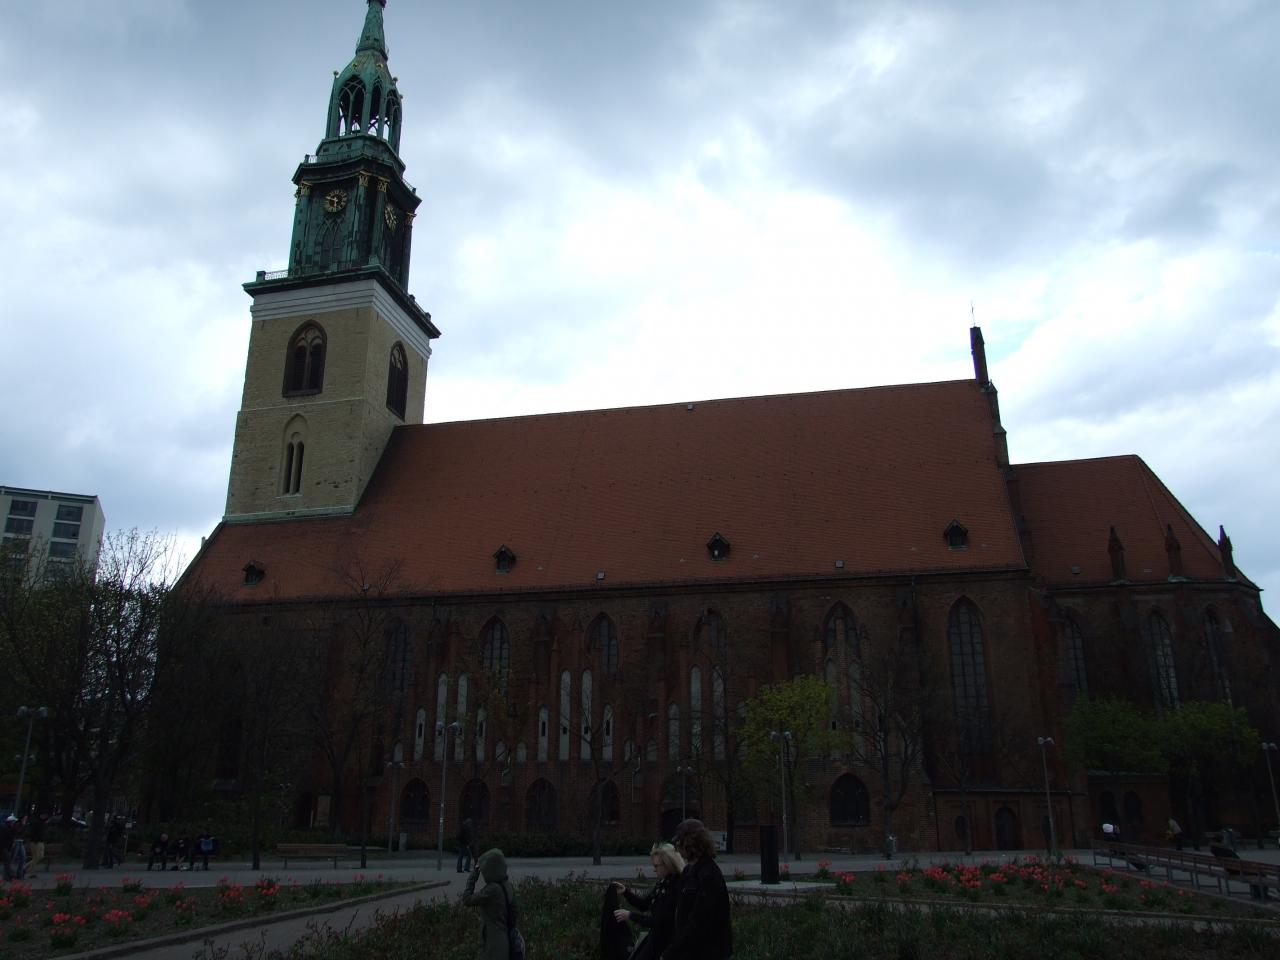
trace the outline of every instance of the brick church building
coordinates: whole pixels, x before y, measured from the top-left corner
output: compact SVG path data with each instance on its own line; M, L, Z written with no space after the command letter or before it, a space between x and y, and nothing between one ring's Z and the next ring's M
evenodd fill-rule
M740 777L742 707L762 686L809 674L835 690L832 728L858 743L870 662L909 664L935 713L963 732L965 763L948 762L947 724L928 728L918 759L904 766L892 824L905 850L1043 847L1048 795L1061 842L1084 843L1103 818L1122 820L1133 836L1159 836L1172 808L1163 778L1076 774L1063 761L1064 717L1076 697L1119 696L1161 710L1192 700L1224 699L1244 708L1264 735L1276 732L1276 627L1263 612L1258 588L1235 567L1226 533L1210 536L1138 456L1013 465L978 328L972 329L973 379L424 425L428 360L440 331L407 289L417 197L398 152L403 112L383 41L383 0L371 0L354 59L334 80L324 138L294 173L297 200L288 268L250 281L252 325L225 515L187 574L218 590L237 623L310 623L337 664L349 655L355 611L375 611L381 649L375 714L359 735L370 741L371 823L434 841L441 799L450 829L466 814L492 832L589 833L598 809L606 835L656 838L687 812L751 850L760 824L778 820L778 792ZM864 750L808 758L792 770L808 793L801 830L806 848L879 849L887 784ZM334 813L354 831L353 777L337 788L320 762L297 797L299 822L324 825ZM1253 823L1254 798L1225 791L1208 799L1218 819ZM354 679L337 669L328 696L341 700Z

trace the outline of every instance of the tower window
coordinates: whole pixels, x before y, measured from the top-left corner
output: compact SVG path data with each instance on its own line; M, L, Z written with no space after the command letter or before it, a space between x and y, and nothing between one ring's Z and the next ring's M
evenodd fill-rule
M305 445L299 434L293 434L286 446L285 452L284 467L282 473L282 495L300 494Z
M968 536L968 530L957 520L952 520L944 532L944 538L949 548L955 550L967 548Z
M710 557L714 561L722 561L728 558L730 550L730 543L717 531L707 543L707 547Z
M405 415L408 379L407 359L404 349L400 343L396 343L392 348L389 361L386 406L403 421Z
M363 82L358 78L354 77L347 82L340 95L339 104L342 124L340 133L345 134L359 134L363 131L365 108L365 92Z
M317 324L306 324L292 339L287 360L284 390L284 396L315 393L321 392L323 383L326 343L325 334Z
M265 576L265 570L252 561L243 566L244 580L244 585L255 585L261 582Z

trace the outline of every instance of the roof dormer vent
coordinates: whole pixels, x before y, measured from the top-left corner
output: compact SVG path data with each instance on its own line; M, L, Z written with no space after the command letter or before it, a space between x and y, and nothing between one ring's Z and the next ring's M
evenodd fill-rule
M251 561L243 567L244 581L244 585L256 585L264 579L266 570L255 562Z
M515 554L507 545L503 544L498 549L493 555L495 563L495 569L497 573L509 573L515 565L517 558Z
M717 531L706 544L709 555L712 560L717 562L727 560L730 552L731 546L729 542Z
M953 519L944 531L944 538L949 548L953 550L963 549L967 548L968 538L968 530L958 520Z

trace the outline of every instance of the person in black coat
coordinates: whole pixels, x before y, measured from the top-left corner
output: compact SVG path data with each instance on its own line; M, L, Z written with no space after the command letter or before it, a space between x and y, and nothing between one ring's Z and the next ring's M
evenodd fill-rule
M673 939L661 956L663 960L730 960L733 950L729 896L723 876L715 860L715 848L710 833L700 820L686 818L677 828L674 840L675 846L688 862L681 878L681 886L677 901Z
M680 853L668 842L653 845L650 856L658 882L648 894L638 894L619 882L613 883L622 895L637 910L619 909L614 912L614 919L619 922L631 921L648 930L648 935L641 941L631 956L631 960L657 960L672 940L682 875L685 865Z

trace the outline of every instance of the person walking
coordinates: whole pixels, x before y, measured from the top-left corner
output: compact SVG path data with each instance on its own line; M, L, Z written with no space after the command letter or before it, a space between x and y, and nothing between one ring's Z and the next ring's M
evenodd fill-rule
M462 905L479 909L481 921L481 945L477 956L478 960L515 960L511 956L510 945L518 920L518 908L509 878L505 857L501 849L493 848L481 855L469 877L461 900ZM477 893L476 888L479 878L484 878L485 884Z
M681 876L681 887L678 895L672 941L661 954L662 960L730 960L733 951L730 905L727 889L722 873L715 861L715 847L710 833L699 819L686 819L678 825L673 844L688 863Z
M11 855L12 863L12 871L15 878L21 880L25 878L26 865L28 861L25 843L26 819L25 817L14 824L14 830Z
M122 838L124 830L123 820L118 816L114 816L108 827L102 864L103 868L110 869L123 857L118 856L116 850Z
M166 870L169 856L169 835L163 832L156 837L151 846L147 867L150 872L155 862L159 859L161 872Z
M1167 832L1168 838L1175 846L1178 851L1183 850L1183 831L1179 823L1174 817L1170 816L1167 823Z
M32 819L29 833L31 841L32 855L29 864L28 876L36 876L35 870L36 864L43 864L46 847L45 836L46 838L48 814L39 814Z
M458 851L457 862L457 873L469 872L472 867L475 834L473 821L469 817L462 820L457 840Z
M636 910L620 909L614 911L614 920L620 923L630 921L646 929L647 933L632 952L630 960L658 960L672 940L685 862L680 853L669 843L656 843L651 850L650 857L657 879L655 886L648 894L639 894L616 880L613 885Z

